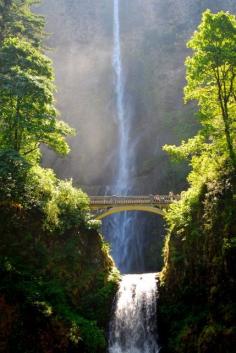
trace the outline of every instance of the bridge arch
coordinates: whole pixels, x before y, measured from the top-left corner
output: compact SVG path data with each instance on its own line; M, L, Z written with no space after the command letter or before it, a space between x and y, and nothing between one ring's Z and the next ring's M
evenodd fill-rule
M129 211L138 211L147 212L160 215L162 216L164 215L164 211L162 209L155 207L144 205L124 205L120 206L117 206L110 208L104 212L96 216L97 221L98 220L101 220L111 215L122 212Z

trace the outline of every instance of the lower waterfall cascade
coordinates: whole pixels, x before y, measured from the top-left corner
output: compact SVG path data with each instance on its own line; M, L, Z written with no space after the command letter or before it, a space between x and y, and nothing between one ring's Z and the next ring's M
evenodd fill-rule
M160 349L157 342L157 309L156 305L157 299L157 289L156 276L155 272L150 274L123 275L121 283L117 295L115 307L112 319L110 323L109 340L109 353L158 353Z

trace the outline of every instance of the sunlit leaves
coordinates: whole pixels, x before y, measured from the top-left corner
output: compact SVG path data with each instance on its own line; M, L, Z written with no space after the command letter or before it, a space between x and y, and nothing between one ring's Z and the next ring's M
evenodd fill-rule
M45 34L44 31L44 26L45 22L43 17L31 11L31 6L40 2L37 0L0 0L0 44L8 37L14 36L18 36L26 38L29 41L36 46L40 46Z
M228 150L229 157L234 165L235 163L235 145L233 141L235 140L235 131L233 127L235 123L236 95L236 22L236 17L222 11L216 14L212 14L208 9L203 15L202 21L194 35L187 45L193 50L193 55L186 60L187 74L187 85L185 88L185 101L194 99L198 101L203 118L202 124L204 129L211 126L214 128L209 130L214 140L219 140L219 145ZM224 145L220 140L224 139Z
M57 231L61 233L68 229L76 227L85 221L86 216L89 211L89 200L87 195L79 189L73 187L71 180L67 181L62 180L58 180L52 170L48 169L44 169L38 166L34 166L28 174L27 181L28 188L32 189L31 196L35 201L40 200L40 207L45 215L45 229L52 231Z
M235 154L236 146L236 49L236 17L222 11L216 14L212 14L208 9L203 15L201 23L191 39L188 43L188 47L192 49L194 53L186 59L187 77L187 84L184 91L185 95L185 101L196 100L198 104L199 108L198 118L201 124L201 130L195 137L191 138L187 141L183 141L180 146L164 146L164 150L171 154L175 159L188 158L192 166L193 171L188 178L192 185L212 176L215 170L226 162L236 168L236 162Z
M38 150L41 143L45 144L59 153L65 156L69 151L69 147L65 140L66 135L73 134L73 130L65 123L57 120L57 113L54 103L54 95L55 89L53 81L54 78L51 61L37 49L27 42L18 38L10 38L5 41L0 51L0 103L1 107L0 116L0 125L1 129L0 140L2 147L7 148L14 149L26 155Z

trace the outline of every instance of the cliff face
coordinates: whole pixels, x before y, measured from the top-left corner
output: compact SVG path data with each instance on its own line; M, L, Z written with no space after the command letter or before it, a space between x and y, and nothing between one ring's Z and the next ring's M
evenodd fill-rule
M56 1L43 1L43 6L37 10L47 17L47 29L50 34L49 45L53 49L49 54L53 59L56 72L56 81L58 89L58 106L64 119L77 129L78 135L70 141L72 152L67 158L62 160L48 151L45 158L54 166L61 177L72 177L81 184L95 185L101 185L103 180L108 180L111 174L111 166L108 166L108 158L112 158L111 154L113 143L116 139L115 132L115 122L113 118L112 93L113 78L112 73L112 2L108 0L85 0L64 0Z
M236 184L235 175L221 175L217 179L207 183L203 186L198 195L189 195L171 210L174 219L165 246L165 264L161 278L159 310L161 335L164 345L163 352L180 353L209 353L213 352L222 353L231 353L235 351L236 337L235 325L236 311L235 305L236 283L236 268L235 264L236 248L236 210L235 206Z

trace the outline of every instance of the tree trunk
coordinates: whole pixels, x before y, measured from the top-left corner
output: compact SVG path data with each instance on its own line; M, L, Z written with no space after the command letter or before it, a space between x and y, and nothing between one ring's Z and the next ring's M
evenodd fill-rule
M234 150L233 142L231 137L230 126L230 121L228 111L228 103L230 96L230 92L228 95L226 91L223 91L222 87L222 83L220 77L219 68L217 68L216 76L217 78L218 93L218 97L222 115L222 117L224 124L224 128L227 145L230 159L235 170L236 172L236 156ZM231 87L231 91L232 89L234 87Z
M229 155L233 165L233 166L236 171L236 156L234 150L233 144L230 132L229 116L228 115L227 107L225 107L224 111L222 111L223 118L225 129L225 134L228 148L229 152Z
M14 135L13 147L18 153L20 150L21 145L20 136L20 126L19 122L20 116L20 100L19 98L17 99L16 114L15 118Z

